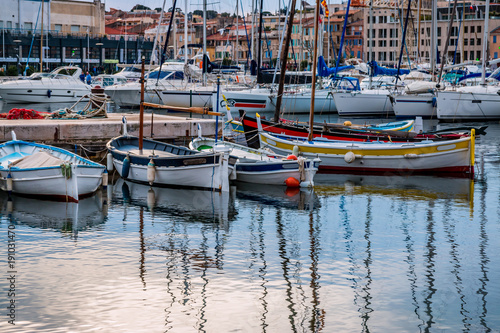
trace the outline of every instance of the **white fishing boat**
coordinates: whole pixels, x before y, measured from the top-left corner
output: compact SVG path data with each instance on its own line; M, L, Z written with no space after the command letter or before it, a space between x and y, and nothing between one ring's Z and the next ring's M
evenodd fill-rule
M0 145L0 186L2 190L19 194L67 201L78 202L80 198L93 194L101 184L103 178L104 166L57 147L17 140L13 134L13 140Z
M153 140L145 139L128 135L126 128L126 122L124 118L124 134L110 140L106 146L111 155L112 164L122 178L133 181L158 186L168 186L201 189L206 189L229 192L229 171L228 166L229 155L225 151L207 153Z
M321 161L317 158L312 159L298 158L294 156L292 158L282 155L276 155L264 150L255 149L225 141L216 141L213 139L199 136L190 142L189 147L194 150L204 151L207 150L213 150L214 146L222 146L229 150L230 156L237 159L234 163L230 163L231 173L230 178L249 183L275 185L286 185L286 181L291 177L297 180L301 187L309 187L314 186L314 177Z
M56 69L48 75L39 76L34 79L6 81L0 84L0 95L6 103L61 103L74 102L90 92L91 86L86 84L78 78L82 72L81 68L74 66L64 66Z

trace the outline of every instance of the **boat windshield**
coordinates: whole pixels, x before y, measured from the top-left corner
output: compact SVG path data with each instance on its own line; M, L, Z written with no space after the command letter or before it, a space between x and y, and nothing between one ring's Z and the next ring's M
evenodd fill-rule
M158 71L154 71L148 74L148 78L154 79L158 79L175 80L180 80L184 79L184 73L180 71L174 71L176 72L170 71L161 71L161 73Z

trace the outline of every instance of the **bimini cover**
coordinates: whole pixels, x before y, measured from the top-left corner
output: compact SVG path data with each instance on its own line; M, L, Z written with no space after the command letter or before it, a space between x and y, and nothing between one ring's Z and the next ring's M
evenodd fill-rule
M42 151L39 151L35 153L24 157L18 160L11 163L9 166L21 169L34 168L39 168L48 167L59 166L65 162L65 161L54 156L46 152Z
M383 67L379 66L378 65L376 61L372 61L368 64L372 69L373 76L382 75L393 76L397 76L398 74L398 69L388 68ZM399 69L399 75L408 74L410 73L410 69Z
M336 71L336 67L329 68L326 63L323 57L324 56L319 56L318 59L318 76L325 77L332 75L345 70L352 69L355 67L351 65L345 66L339 66Z

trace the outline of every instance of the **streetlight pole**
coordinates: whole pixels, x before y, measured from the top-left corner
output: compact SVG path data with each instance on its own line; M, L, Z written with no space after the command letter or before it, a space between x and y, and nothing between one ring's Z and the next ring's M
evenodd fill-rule
M89 72L90 74L90 66L89 49L89 29L87 26L87 53L86 51L87 55L87 69Z

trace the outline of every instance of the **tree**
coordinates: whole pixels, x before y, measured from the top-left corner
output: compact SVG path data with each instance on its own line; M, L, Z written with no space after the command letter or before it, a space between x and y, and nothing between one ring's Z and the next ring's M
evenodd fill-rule
M230 13L224 12L222 14L221 12L221 17L228 18L231 16Z
M152 9L148 7L143 5L138 4L134 6L131 11L140 10L150 10Z
M6 73L7 76L18 76L19 74L19 72L17 66L12 65L8 67Z
M300 70L302 71L306 69L307 69L307 68L309 64L310 63L306 60L302 60L304 61L301 61L300 66Z

